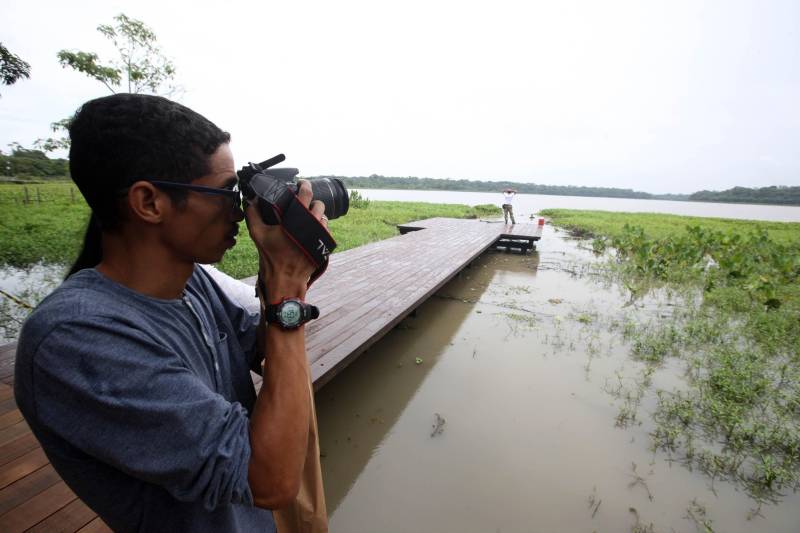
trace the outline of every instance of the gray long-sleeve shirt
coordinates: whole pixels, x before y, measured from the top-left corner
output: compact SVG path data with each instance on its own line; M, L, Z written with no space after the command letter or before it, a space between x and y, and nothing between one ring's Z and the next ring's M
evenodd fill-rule
M70 487L114 529L121 531L275 531L271 511L255 508L247 477L250 452L248 432L249 418L256 396L248 371L259 367L255 346L257 318L229 300L203 269L196 267L180 300L161 300L142 295L114 282L90 268L73 275L39 305L24 325L17 350L15 394L20 409L54 467Z

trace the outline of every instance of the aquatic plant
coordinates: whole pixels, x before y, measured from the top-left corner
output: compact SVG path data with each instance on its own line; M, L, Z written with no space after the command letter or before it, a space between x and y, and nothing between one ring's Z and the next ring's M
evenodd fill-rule
M598 217L588 212L584 229L594 235L593 248L598 252L611 251L608 272L637 299L656 288L669 289L676 301L675 313L650 320L629 320L618 326L631 347L631 357L654 369L669 359L681 360L685 369L685 386L678 390L656 390L656 407L652 414L655 427L651 434L652 446L716 479L725 479L741 485L757 502L778 501L785 491L800 489L800 304L800 226L796 224L726 224L718 220L694 220L677 232L675 216L638 217L641 224L629 224L632 214L601 214L605 229L597 223ZM637 420L639 403L650 382L641 373L638 384L607 387L607 391L622 401L616 423L624 427ZM711 527L697 506L689 513L697 523ZM581 226L581 217L565 212L571 228Z

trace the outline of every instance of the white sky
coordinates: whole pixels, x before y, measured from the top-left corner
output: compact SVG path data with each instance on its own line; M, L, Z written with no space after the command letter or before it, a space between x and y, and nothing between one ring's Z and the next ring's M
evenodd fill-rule
M703 189L719 190L735 186L800 185L800 1L554 1L321 1L205 2L4 0L0 6L0 41L32 65L32 79L0 87L0 148L15 140L29 147L36 138L49 136L48 124L71 114L83 101L109 93L102 84L59 66L55 55L61 48L98 52L103 60L113 58L111 45L94 28L122 12L149 25L178 69L178 81L186 90L179 100L232 133L237 166L282 152L305 175L371 175L513 180L526 182L630 188L642 191L688 193Z

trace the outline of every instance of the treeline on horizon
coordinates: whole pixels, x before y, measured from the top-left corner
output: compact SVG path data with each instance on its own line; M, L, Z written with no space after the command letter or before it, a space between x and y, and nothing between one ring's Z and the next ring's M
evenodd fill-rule
M17 145L12 147L12 151L10 155L0 152L0 174L11 177L30 178L61 178L69 176L69 170L68 159L49 159L43 151L32 149L27 149Z
M373 175L366 177L324 176L318 177L338 177L347 187L368 189L437 190L475 192L498 192L510 187L522 193L546 195L625 198L664 200L735 203L754 203L784 205L800 205L800 187L792 186L774 186L759 188L737 187L723 191L701 191L690 194L654 194L626 189L599 187L582 187L566 185L545 185L504 181L459 180L409 177L389 177Z
M796 186L771 186L755 189L743 187L735 187L721 192L704 190L691 194L688 199L691 201L714 202L741 203L758 203L784 205L800 205L800 187Z
M341 179L348 188L377 189L430 190L476 192L498 192L510 187L521 193L545 195L647 199L736 203L755 203L781 205L800 205L800 186L774 186L759 188L736 187L722 191L700 191L690 194L653 194L629 189L559 185L547 185L506 181L492 181L406 177L388 177L374 174L366 177L330 176L315 176ZM69 177L68 159L49 159L44 152L15 145L10 155L0 152L0 175L23 179L56 179Z
M405 177L388 177L377 175L367 177L321 176L317 177L339 178L347 187L371 189L436 190L474 192L498 192L510 187L521 193L547 195L626 198L645 199L659 199L682 200L688 199L688 195L668 194L658 195L629 189L559 185L545 185L530 183L523 183L508 181L488 181L457 179L448 179Z

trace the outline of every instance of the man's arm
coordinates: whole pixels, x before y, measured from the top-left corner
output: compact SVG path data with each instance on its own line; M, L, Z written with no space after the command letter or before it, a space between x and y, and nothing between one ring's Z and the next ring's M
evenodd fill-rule
M265 355L262 387L251 416L250 427L251 458L249 464L248 477L255 504L260 507L275 509L287 506L295 499L299 490L308 444L308 432L311 414L310 371L306 355L304 326L294 330L284 330L276 326L265 327L263 315L259 329L259 347ZM264 225L255 209L249 208L247 214L248 228L260 254L260 275L269 303L276 303L287 297L305 298L308 279L315 268L296 246L285 235L280 227ZM311 203L312 192L307 182L302 182L298 197L319 218L324 212L324 205L320 202Z

